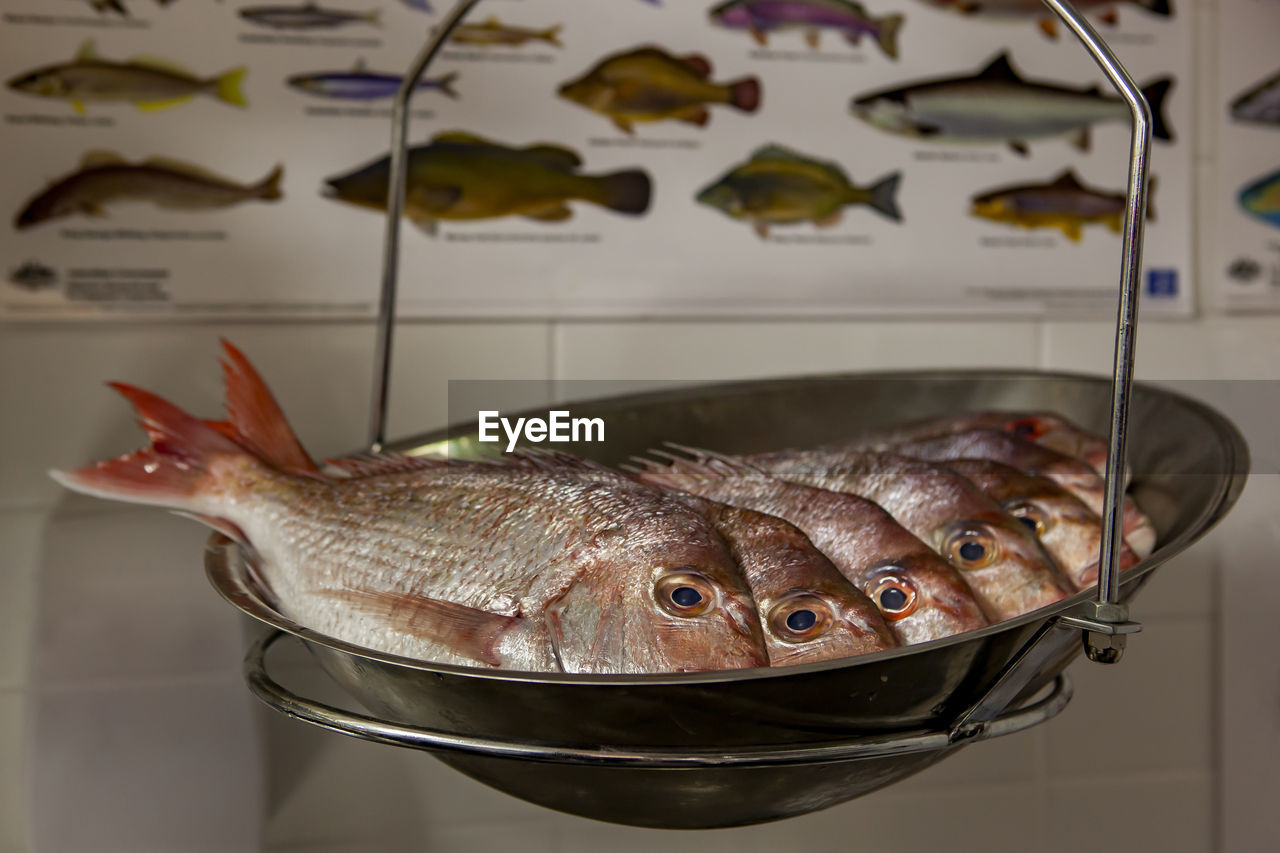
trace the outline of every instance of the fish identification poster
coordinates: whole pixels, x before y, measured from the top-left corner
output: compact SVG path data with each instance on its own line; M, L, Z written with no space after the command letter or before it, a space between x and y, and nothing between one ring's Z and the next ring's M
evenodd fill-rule
M850 316L872 314L1113 316L1120 264L1119 227L1127 167L1128 114L1094 64L1037 0L960 4L947 0L592 0L483 0L433 64L412 103L411 162L402 247L400 310L409 317ZM0 0L1 137L8 164L1 172L0 315L7 318L364 317L374 313L380 267L391 97L419 44L448 9L444 0ZM1142 286L1147 314L1190 313L1191 16L1176 0L1081 1L1146 91L1155 107L1154 178Z
M1216 184L1217 230L1216 273L1213 301L1217 307L1232 310L1280 310L1280 59L1274 47L1275 34L1280 31L1280 3L1273 0L1235 0L1222 5L1219 15L1218 129L1218 179Z

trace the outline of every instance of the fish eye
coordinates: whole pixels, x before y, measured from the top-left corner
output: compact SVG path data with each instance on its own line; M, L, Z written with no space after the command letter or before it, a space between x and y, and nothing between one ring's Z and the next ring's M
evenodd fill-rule
M1048 530L1049 524L1048 515L1037 506L1031 503L1023 501L1015 501L1004 505L1005 511L1023 524L1035 535L1041 536Z
M881 576L869 592L869 596L888 620L894 621L904 618L916 610L918 603L918 595L914 583L896 576Z
M766 622L773 634L785 642L794 643L807 642L825 634L834 623L835 617L830 605L819 595L808 592L794 592L785 596L770 607Z
M1043 433L1043 431L1038 423L1032 418L1022 418L1008 422L1005 426L1005 431L1012 433L1015 436L1027 440L1033 440L1039 438Z
M689 567L683 568L663 573L655 582L653 592L655 600L660 607L669 614L680 617L694 617L706 614L715 607L717 600L715 588L709 578Z
M998 546L993 536L984 530L965 527L954 533L947 539L943 552L953 564L962 569L976 569L985 567L994 562L998 554Z

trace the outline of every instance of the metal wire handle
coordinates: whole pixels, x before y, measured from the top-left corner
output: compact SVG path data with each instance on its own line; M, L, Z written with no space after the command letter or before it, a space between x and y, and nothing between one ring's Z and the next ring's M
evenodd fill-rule
M1151 116L1150 106L1133 79L1100 35L1067 0L1043 0L1078 39L1130 108L1133 121L1131 138L1113 374L1102 541L1097 597L1087 614L1079 618L1088 655L1093 660L1110 663L1120 660L1127 634L1139 630L1139 624L1129 621L1127 605L1117 602L1119 587L1118 559L1122 538L1123 478L1136 343L1136 325L1145 220ZM428 66L463 18L480 0L459 0L415 57L398 90L393 106L387 215L383 257L382 284L378 313L370 439L370 449L377 453L384 446L389 394L391 354L395 316L399 257L399 230L405 195L409 102Z

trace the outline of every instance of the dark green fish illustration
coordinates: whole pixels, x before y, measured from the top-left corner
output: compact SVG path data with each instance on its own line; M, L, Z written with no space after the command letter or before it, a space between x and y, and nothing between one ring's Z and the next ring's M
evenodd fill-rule
M977 217L1027 228L1059 228L1068 239L1077 242L1081 240L1083 226L1094 223L1104 224L1116 233L1121 233L1127 199L1126 192L1108 192L1086 187L1070 168L1049 183L1008 186L975 196L972 201L971 214ZM1156 179L1149 179L1147 217L1150 222L1155 220L1153 201Z
M647 46L608 56L582 76L561 86L558 91L561 96L608 117L625 133L633 133L633 123L673 119L704 126L709 119L708 104L723 103L745 112L754 112L760 103L760 85L757 77L747 77L721 84L710 81L711 65L705 58L697 55L676 57L656 47Z
M578 174L582 158L569 148L543 144L522 148L509 147L469 133L457 131L439 134L428 144L410 149L404 215L428 233L434 233L438 220L473 220L518 215L546 222L564 221L573 216L568 201L585 200L623 214L638 215L648 211L652 183L644 170L631 169L603 175ZM355 170L327 180L327 197L380 211L386 207L390 160L385 156Z
M697 201L720 210L730 217L751 222L760 238L766 238L771 225L811 222L821 227L833 225L840 221L843 207L851 205L865 205L893 221L902 221L895 199L901 175L897 171L866 188L855 186L838 165L809 157L779 145L768 145L755 151L748 162L736 167L697 194Z
M1097 86L1079 89L1023 79L1012 66L1007 53L1002 53L974 75L934 79L856 97L851 105L854 116L886 132L936 142L975 143L1005 142L1018 154L1027 155L1027 140L1067 136L1079 150L1089 150L1092 125L1102 122L1130 122L1129 106L1117 96L1103 94ZM1152 110L1152 135L1168 142L1174 138L1162 111L1173 81L1167 77L1147 84L1142 90Z
M100 217L105 215L104 206L120 202L149 202L163 209L196 211L227 207L249 200L273 201L283 197L279 186L284 168L278 165L262 180L252 184L240 184L190 164L164 158L152 158L137 164L130 164L119 155L109 151L92 151L87 153L76 171L56 181L29 201L14 219L14 229L22 230L43 222L76 214Z

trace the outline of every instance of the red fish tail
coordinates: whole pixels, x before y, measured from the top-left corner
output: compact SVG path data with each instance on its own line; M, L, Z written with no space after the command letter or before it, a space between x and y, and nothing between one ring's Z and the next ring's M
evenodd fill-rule
M758 79L754 77L747 77L729 84L730 88L730 104L737 109L746 112L754 112L759 108L761 97L761 87Z
M287 473L302 475L317 475L320 469L307 453L286 419L283 412L263 379L246 357L228 341L221 340L226 359L222 361L226 390L226 408L230 422L217 425L216 430L269 465Z
M244 455L243 449L208 425L154 394L126 384L109 383L133 405L151 442L151 446L119 458L69 472L50 472L53 478L68 488L96 496L130 502L180 508L195 509L198 502L194 500L213 460L218 457Z

